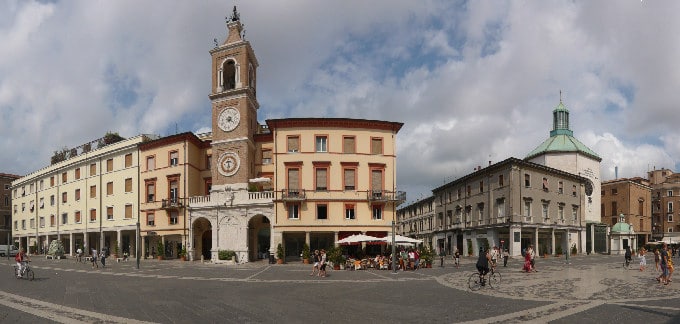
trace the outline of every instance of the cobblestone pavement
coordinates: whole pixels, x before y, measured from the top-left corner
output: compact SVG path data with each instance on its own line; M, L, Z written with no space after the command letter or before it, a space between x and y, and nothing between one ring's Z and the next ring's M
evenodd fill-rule
M35 257L32 265L36 273L35 282L11 279L11 268L0 282L0 319L52 323L132 323L137 322L188 323L199 322L306 323L320 311L326 314L321 323L364 321L398 323L430 322L509 323L527 322L584 323L602 323L676 322L680 321L680 282L664 286L656 283L653 263L642 273L634 266L630 269L622 269L622 256L575 256L568 265L563 258L537 259L538 272L526 273L520 271L522 260L511 260L507 268L499 267L502 278L500 285L473 292L468 289L467 280L474 270L475 258L464 258L459 269L450 266L395 273L375 270L357 271L330 271L326 278L308 276L311 266L293 262L283 265L270 265L265 262L256 262L239 265L220 265L191 262L142 260L140 269L136 269L136 262L109 263L106 268L93 269L89 263L79 263L72 260L46 260ZM13 261L2 259L0 263L3 267L12 267Z

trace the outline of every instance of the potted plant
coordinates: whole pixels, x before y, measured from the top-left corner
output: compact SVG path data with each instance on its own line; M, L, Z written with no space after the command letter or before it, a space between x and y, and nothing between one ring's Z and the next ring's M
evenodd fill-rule
M541 245L540 249L540 253L543 258L546 258L547 256L547 249L546 245Z
M304 265L305 264L309 264L310 262L310 258L311 254L309 245L306 242L303 246L302 255Z
M472 256L473 253L473 249L471 244L468 244L468 256Z
M164 258L164 246L162 241L160 240L158 240L157 245L157 252L158 250L157 259L159 260L163 260Z
M119 256L119 247L117 243L114 247L114 258L118 258Z
M561 256L563 252L561 247L559 244L556 248L556 257L557 257Z
M342 247L338 246L339 247L333 247L329 248L327 254L328 252L327 260L328 260L333 263L333 266L334 270L340 270L340 265L345 263L345 258L343 254L343 250Z
M285 253L284 255L284 250L281 243L280 242L277 246L276 256L277 258L277 264L282 264L284 263L284 259Z
M432 263L434 259L434 253L430 246L429 245L425 245L420 253L420 257L425 264L425 267L430 268L432 267Z
M179 255L181 261L186 261L186 259L187 251L185 246L183 246L178 255Z

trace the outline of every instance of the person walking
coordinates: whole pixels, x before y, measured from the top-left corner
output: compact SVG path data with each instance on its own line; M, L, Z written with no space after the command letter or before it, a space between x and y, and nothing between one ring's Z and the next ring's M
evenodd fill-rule
M82 256L83 252L81 248L79 246L78 249L76 251L76 261L78 262L82 262Z
M654 250L655 269L656 272L659 272L660 266L660 253L658 248Z
M459 268L460 253L458 249L456 247L454 254L454 260L456 268Z
M314 276L315 273L320 273L320 254L319 250L314 250L312 258L313 258L313 268L311 273L310 276Z
M661 275L657 278L660 284L667 285L669 284L668 279L669 274L668 267L668 257L667 244L663 242L662 248L659 254L661 271Z
M503 259L504 265L502 266L507 267L507 262L509 257L509 253L508 249L504 249L503 254Z
M326 277L326 269L327 257L325 249L322 249L320 253L321 253L320 258L321 259L320 264L320 268L318 276L322 277Z
M530 259L531 269L533 272L537 272L535 265L535 252L532 245L530 244L528 249L527 252L529 255Z
M645 258L646 251L644 247L639 250L640 271L644 271L646 267L646 256Z
M97 258L98 254L96 249L94 248L92 248L91 252L92 268L98 268Z
M101 251L100 257L103 269L105 266L107 254L107 250L104 246Z

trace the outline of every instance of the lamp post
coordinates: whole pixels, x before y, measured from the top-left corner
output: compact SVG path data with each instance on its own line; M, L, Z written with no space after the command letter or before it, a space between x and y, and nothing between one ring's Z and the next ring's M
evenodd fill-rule
M392 220L392 261L391 259L392 265L392 269L394 274L398 273L397 272L396 265L396 252L395 239L395 235L396 225L394 220Z

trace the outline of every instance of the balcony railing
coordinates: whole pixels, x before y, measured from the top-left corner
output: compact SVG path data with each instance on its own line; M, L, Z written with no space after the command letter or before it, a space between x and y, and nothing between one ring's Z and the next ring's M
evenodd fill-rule
M162 202L161 208L168 209L180 208L184 206L183 199L181 198L172 198L170 199L163 199Z
M306 191L303 189L282 189L281 194L281 199L285 201L304 201L306 198Z
M406 193L402 191L373 190L367 191L367 197L370 202L374 203L378 203L395 202L397 205L403 203L406 199Z

